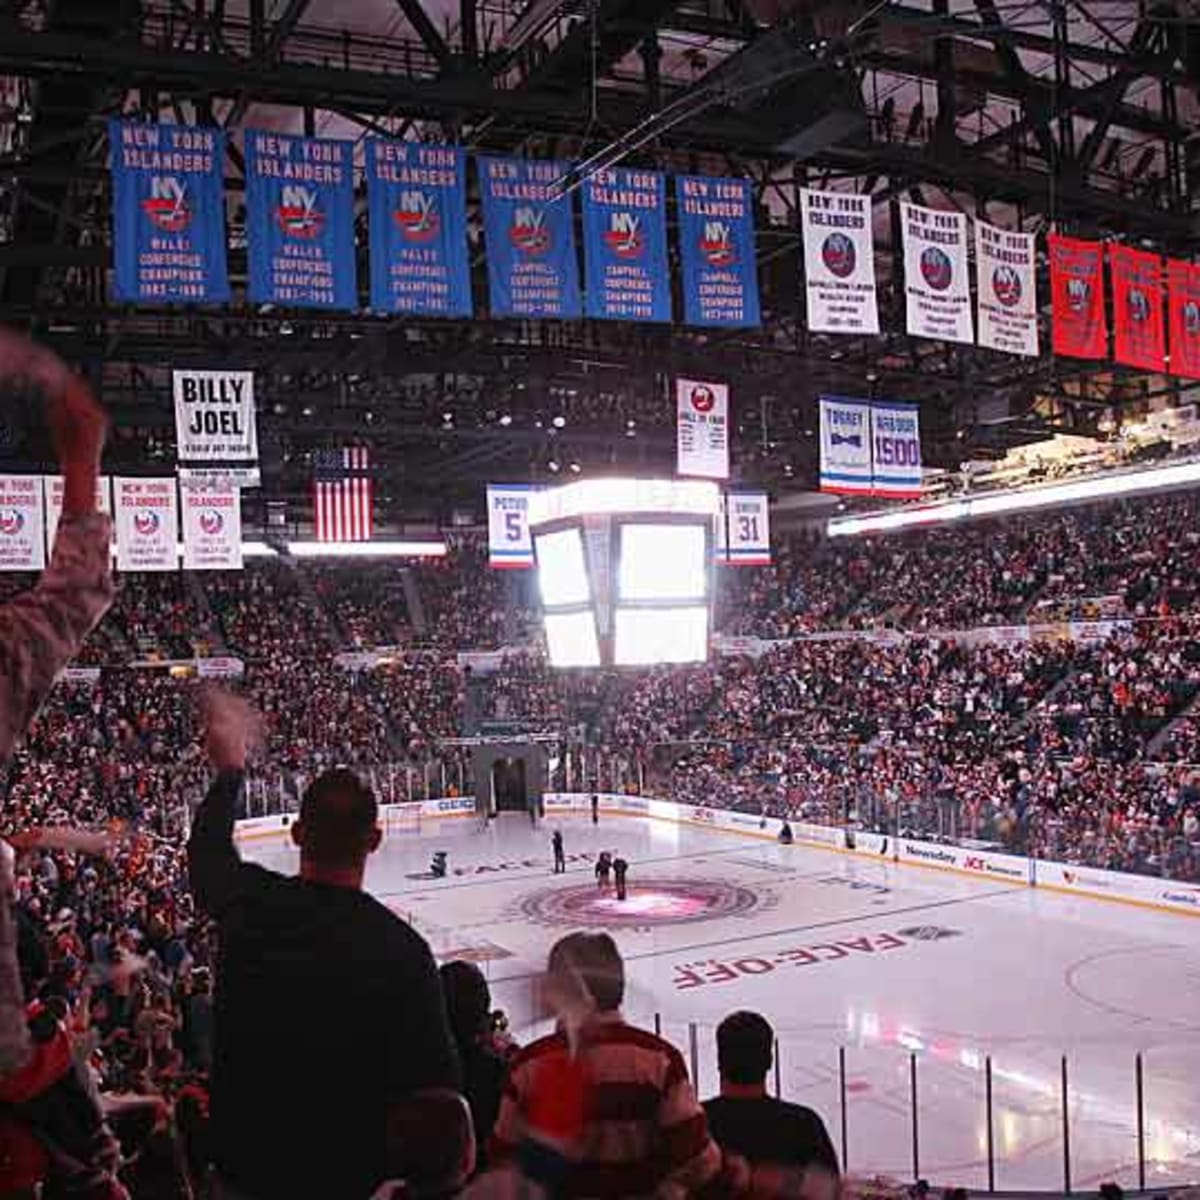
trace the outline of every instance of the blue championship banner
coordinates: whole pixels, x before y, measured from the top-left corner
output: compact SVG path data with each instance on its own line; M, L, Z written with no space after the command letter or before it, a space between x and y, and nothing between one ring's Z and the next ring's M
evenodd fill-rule
M573 235L571 197L551 198L551 187L566 171L563 163L478 156L492 316L573 319L582 316L578 268Z
M231 299L227 271L223 182L224 134L216 129L112 120L108 121L113 191L114 294L119 301L155 303L221 303Z
M245 134L247 234L249 269L249 297L252 302L305 307L353 310L358 306L354 244L353 143L300 137L248 129Z
M583 219L586 272L586 312L591 318L648 322L670 322L671 302L666 233L664 176L657 172L621 168L596 172L583 185Z
M761 325L755 249L753 196L750 182L744 179L684 176L675 177L684 291L685 323L700 326L748 327Z
M461 148L394 140L368 139L366 143L366 172L369 209L371 307L375 312L458 318L472 316L466 213L466 157Z

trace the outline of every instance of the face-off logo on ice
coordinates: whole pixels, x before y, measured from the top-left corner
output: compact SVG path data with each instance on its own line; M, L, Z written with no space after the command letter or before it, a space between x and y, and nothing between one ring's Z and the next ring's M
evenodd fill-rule
M543 926L652 928L659 926L685 924L748 914L773 905L778 898L772 893L715 880L631 879L628 896L624 901L616 899L615 890L602 890L592 882L574 887L538 890L517 902L521 917Z
M922 276L929 287L938 291L946 290L952 282L953 270L951 261L944 251L935 246L929 246L921 253L920 268Z
M186 185L175 176L152 176L150 183L150 196L141 203L141 208L153 225L164 232L177 233L187 228L193 218L186 194Z
M932 925L924 925L905 928L898 931L901 936L920 941L936 941L961 936L961 931L954 929Z
M515 211L513 221L509 234L510 240L516 250L527 257L540 257L548 252L552 244L551 232L546 223L544 211L530 206L520 206Z
M136 513L133 520L134 529L140 536L151 536L156 533L160 525L159 513L152 511Z
M1013 267L1007 264L1001 264L996 267L992 275L992 286L993 292L998 302L1005 307L1012 307L1019 303L1023 292L1020 275Z
M834 232L825 237L821 250L822 262L831 274L839 278L846 278L854 272L857 258L853 240L841 232Z
M689 399L692 408L696 413L705 414L712 412L716 404L716 396L711 388L701 385L692 389Z
M407 241L420 244L429 242L438 236L440 229L440 218L435 197L418 189L401 192L399 207L393 211L393 219Z
M722 268L732 266L737 260L736 247L731 228L728 224L718 221L707 221L705 225L699 243L700 252L709 265Z
M7 536L14 536L20 533L24 526L25 522L23 514L17 509L2 509L0 513L0 534Z
M639 218L629 212L613 212L610 217L609 228L603 233L603 240L615 257L624 260L636 259L642 257L645 247Z
M207 508L200 514L199 523L202 532L208 536L214 536L220 533L224 526L224 519L221 513Z
M309 241L319 236L325 224L325 217L319 206L317 193L311 189L297 185L284 185L281 190L280 204L276 208L276 220L285 235Z

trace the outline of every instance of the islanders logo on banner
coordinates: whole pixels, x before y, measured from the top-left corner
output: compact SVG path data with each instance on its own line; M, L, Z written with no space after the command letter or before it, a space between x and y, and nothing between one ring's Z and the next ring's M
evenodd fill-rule
M418 189L401 191L398 207L392 212L393 219L406 241L418 244L430 242L440 235L441 223L435 198L430 194Z
M212 509L206 509L199 515L199 523L201 531L206 535L211 537L220 534L224 527L224 518L220 512Z
M699 384L692 388L689 395L690 404L694 411L701 414L707 414L713 411L716 405L717 398L713 389L707 385Z
M139 511L134 515L133 524L135 531L141 536L149 537L156 535L161 523L158 512L152 511Z
M732 229L728 223L716 220L705 221L699 245L702 256L710 266L722 268L731 266L737 262L736 245Z
M920 260L921 274L926 283L935 290L944 292L950 285L953 278L953 268L949 256L937 246L929 246L922 251Z
M19 534L24 527L25 521L24 516L18 509L2 509L0 513L0 534L11 537Z
M280 200L275 213L276 221L285 236L307 240L318 238L325 224L325 218L320 208L318 195L314 190L298 185L286 185L281 188Z
M639 258L644 254L645 246L639 218L628 212L619 211L611 213L608 229L603 233L604 241L609 250L618 258L627 260Z
M544 210L528 205L523 205L515 209L509 235L511 243L518 252L528 257L541 257L548 253L552 245L552 234L547 224Z
M830 273L838 278L846 278L853 274L857 263L857 256L853 240L841 232L833 232L824 239L821 250L822 263Z
M1138 324L1145 323L1149 319L1151 310L1149 300L1144 291L1137 287L1130 287L1127 298L1127 307L1129 319Z
M169 233L180 233L189 226L192 220L192 213L187 197L186 185L175 175L151 176L149 197L141 202L142 210L155 227Z
M1022 297L1023 291L1019 272L1007 264L999 264L992 273L992 290L998 302L1006 308L1014 307L1019 303Z
M1088 309L1091 303L1092 290L1090 280L1073 275L1066 283L1066 295L1069 309L1075 313L1081 313Z

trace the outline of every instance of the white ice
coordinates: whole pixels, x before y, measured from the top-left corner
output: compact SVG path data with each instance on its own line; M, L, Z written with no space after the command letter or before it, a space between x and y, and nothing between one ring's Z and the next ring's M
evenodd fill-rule
M438 957L476 957L521 1039L545 1030L536 1020L533 981L553 940L581 924L531 921L522 906L570 892L588 906L591 923L617 911L612 927L628 966L626 1017L669 1036L693 1064L701 1097L716 1091L714 1025L734 1008L756 1008L779 1032L782 1094L819 1110L840 1150L843 1144L839 1048L846 1049L846 1166L854 1172L912 1176L911 1060L915 1055L920 1176L938 1184L987 1185L986 1057L992 1059L995 1183L1001 1189L1063 1186L1062 1057L1067 1059L1071 1183L1081 1189L1111 1179L1137 1185L1136 1055L1142 1054L1148 1185L1200 1180L1200 920L840 854L637 818L602 816L599 828L580 816L551 820L534 829L521 817L508 817L481 831L473 820L427 821L419 833L392 834L370 864L366 886L424 933ZM641 912L702 901L709 882L747 888L757 901L751 912L667 925L638 925ZM591 858L601 849L618 850L629 860L632 895L624 908L594 894ZM296 854L277 840L247 849L252 858L294 872ZM563 829L569 861L567 875L552 875L549 838L554 827ZM446 849L451 873L444 880L421 879L434 849Z

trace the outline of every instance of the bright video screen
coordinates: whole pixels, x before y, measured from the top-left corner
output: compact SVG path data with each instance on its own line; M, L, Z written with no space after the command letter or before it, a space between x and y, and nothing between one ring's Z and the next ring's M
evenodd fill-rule
M575 528L537 535L535 541L539 586L544 606L551 607L580 604L590 602L591 595L585 564L581 532Z
M600 665L600 650L593 613L591 609L572 613L547 613L544 618L548 652L551 666L557 668L582 667L595 667Z
M621 601L663 600L696 601L707 599L709 566L704 527L698 524L625 524L621 528L618 586L618 594Z
M709 617L707 605L649 609L621 608L616 609L614 662L618 665L650 665L660 663L683 663L707 660L708 651Z

